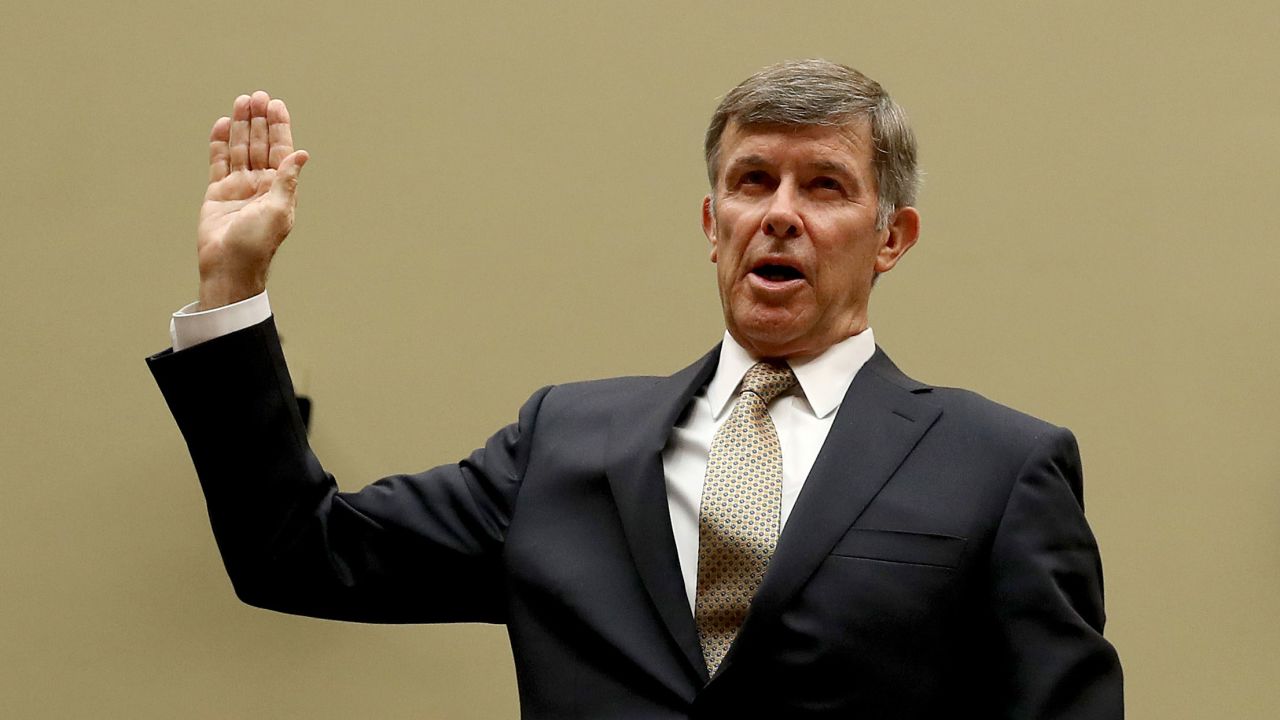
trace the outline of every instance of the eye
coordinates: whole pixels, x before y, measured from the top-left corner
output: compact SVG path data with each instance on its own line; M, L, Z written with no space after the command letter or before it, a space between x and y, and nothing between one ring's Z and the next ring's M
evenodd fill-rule
M844 189L842 184L837 179L827 176L820 176L811 181L810 186L817 190L838 192L842 193Z
M745 169L733 182L732 188L748 195L767 194L777 186L777 179L766 169Z

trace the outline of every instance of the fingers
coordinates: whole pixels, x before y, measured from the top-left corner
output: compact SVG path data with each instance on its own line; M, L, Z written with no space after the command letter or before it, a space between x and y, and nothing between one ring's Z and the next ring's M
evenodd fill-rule
M266 119L268 126L268 139L270 147L268 162L271 168L279 168L283 160L294 151L289 112L284 102L278 98L270 100L267 106Z
M250 170L259 170L268 168L269 147L267 127L267 107L271 97L265 92L260 90L253 93L250 102L249 159Z
M209 151L210 158L209 179L211 183L219 181L226 177L229 172L229 146L230 130L232 122L229 117L221 117L214 124L211 131L209 140L210 144Z
M229 132L229 171L234 172L249 169L249 161L250 110L251 100L249 95L239 95L234 102Z
M287 206L293 206L300 171L309 159L309 154L304 150L298 150L288 155L281 161L269 192L273 200Z
M211 181L219 180L231 172L246 170L278 169L287 157L294 153L290 116L284 101L270 98L267 92L259 90L250 95L240 95L235 100L231 117L225 121L225 131L220 124L215 124L216 139L211 133ZM225 169L214 170L215 152L220 157L225 155ZM214 142L223 143L215 149Z

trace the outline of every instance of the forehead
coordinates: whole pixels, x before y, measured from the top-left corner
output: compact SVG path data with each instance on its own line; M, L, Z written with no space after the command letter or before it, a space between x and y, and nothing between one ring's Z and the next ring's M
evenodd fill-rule
M718 163L722 169L737 161L749 158L770 163L797 163L809 165L837 163L860 175L871 172L874 147L871 137L869 123L864 119L840 126L758 124L754 125L739 125L736 121L730 122L722 136Z

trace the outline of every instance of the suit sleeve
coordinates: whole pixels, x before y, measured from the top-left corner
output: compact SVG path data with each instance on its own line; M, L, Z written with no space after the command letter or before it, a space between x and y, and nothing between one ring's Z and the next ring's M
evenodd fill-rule
M1101 563L1096 541L1084 517L1080 459L1075 439L1068 430L1057 428L1041 437L1021 469L1010 494L992 549L992 601L1005 667L999 668L1005 697L998 703L1007 717L1023 720L1077 719L1108 720L1123 718L1122 673L1116 651L1102 635L1105 620Z
M535 420L545 389L529 399L516 422L500 431L467 459L418 474L387 477L356 493L341 493L310 450L273 321L269 320L178 353L166 351L147 360L187 443L199 477L217 543L237 595L248 604L294 614L368 622L504 622L505 598L501 566L501 549L527 459Z

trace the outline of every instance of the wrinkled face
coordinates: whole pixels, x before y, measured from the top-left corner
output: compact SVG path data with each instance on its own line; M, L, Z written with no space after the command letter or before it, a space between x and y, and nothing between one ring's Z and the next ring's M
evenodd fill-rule
M840 128L816 126L739 126L732 121L722 135L716 186L703 202L703 229L711 244L711 261L716 263L719 289L727 329L742 346L757 357L803 358L814 355L867 328L867 305L875 273L889 271L917 238L919 216L913 208L899 209L884 229L876 230L877 192L869 127L863 122Z

